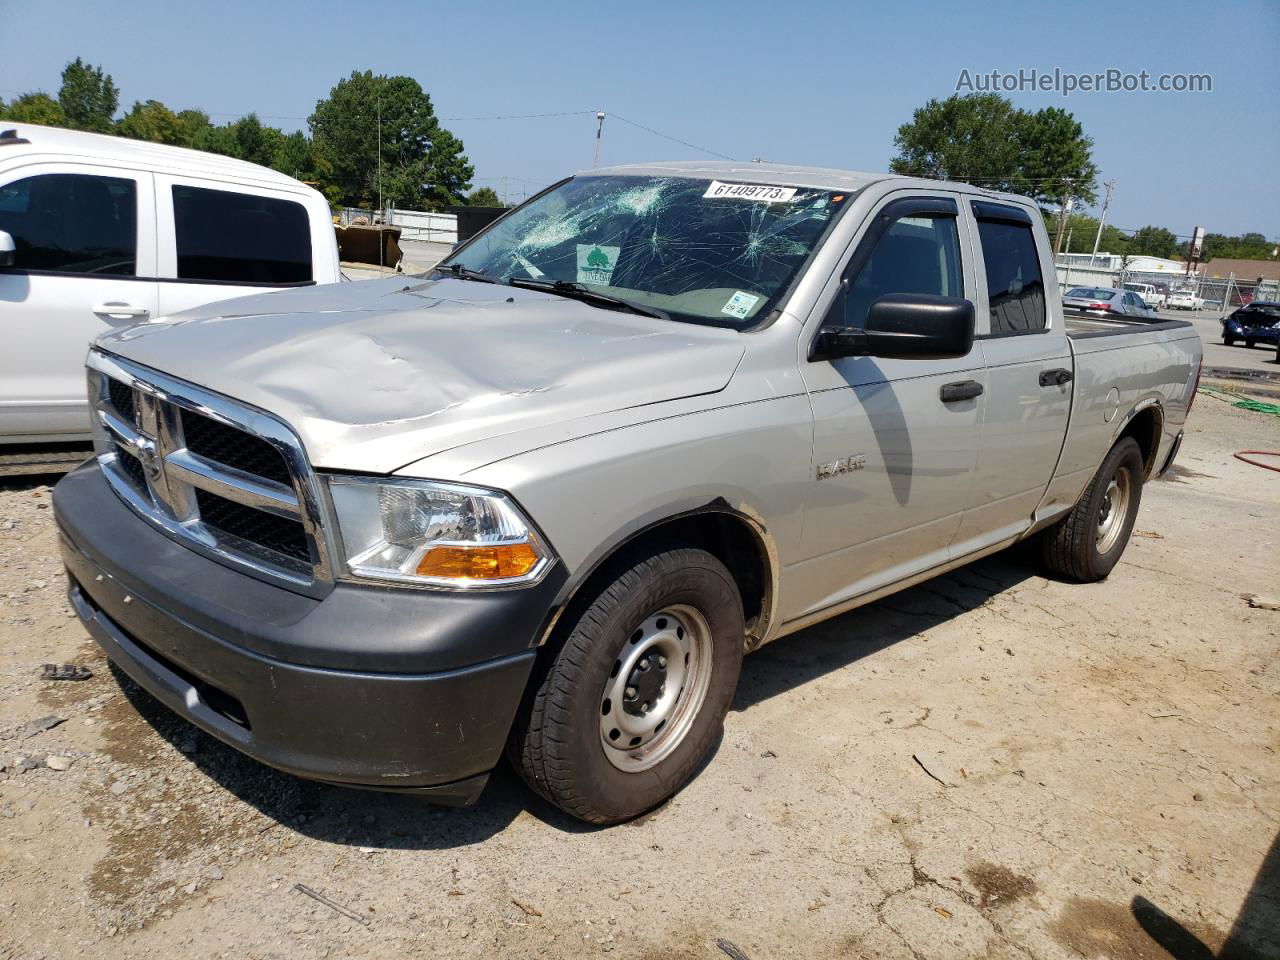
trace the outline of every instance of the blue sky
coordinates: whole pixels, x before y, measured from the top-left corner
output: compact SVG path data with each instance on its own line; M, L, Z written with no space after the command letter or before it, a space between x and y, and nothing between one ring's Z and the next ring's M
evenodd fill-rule
M795 2L567 3L255 2L178 3L143 0L111 5L97 0L0 0L0 96L57 87L63 64L78 55L103 65L119 84L123 108L136 99L159 98L173 108L200 107L221 122L250 111L285 129L302 127L316 100L353 68L412 75L432 96L439 114L463 140L481 183L518 196L592 162L594 113L506 121L475 117L604 110L728 156L871 170L886 169L895 131L925 100L952 94L960 73L1027 68L1090 73L1107 69L1213 75L1213 93L1012 93L1022 107L1062 106L1073 112L1093 139L1102 178L1118 181L1109 221L1125 229L1155 223L1187 235L1199 223L1216 232L1258 231L1280 241L1280 4L1275 0L1223 4L1181 3L960 4ZM697 158L708 155L616 120L606 120L601 162Z

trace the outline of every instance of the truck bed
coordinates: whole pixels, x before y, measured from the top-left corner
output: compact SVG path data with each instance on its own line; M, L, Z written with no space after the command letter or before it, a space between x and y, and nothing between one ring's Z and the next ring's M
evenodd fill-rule
M1064 314L1066 335L1073 340L1077 340L1137 333L1178 330L1184 328L1193 329L1193 323L1183 320L1142 320L1131 318L1122 318L1108 319Z

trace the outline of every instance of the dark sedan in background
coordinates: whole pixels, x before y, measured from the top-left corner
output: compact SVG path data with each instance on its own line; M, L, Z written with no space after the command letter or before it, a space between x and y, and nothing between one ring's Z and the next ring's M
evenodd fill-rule
M1252 348L1256 342L1280 347L1280 302L1255 301L1238 309L1222 319L1222 337L1224 344L1230 346L1241 340L1247 348Z

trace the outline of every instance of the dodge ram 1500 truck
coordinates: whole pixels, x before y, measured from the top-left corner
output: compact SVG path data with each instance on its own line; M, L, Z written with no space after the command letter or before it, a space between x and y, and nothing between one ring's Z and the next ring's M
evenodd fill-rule
M103 335L87 360L98 455L59 483L54 499L73 608L116 665L169 707L235 748L287 772L331 783L415 792L442 802L472 802L505 750L530 787L573 815L600 824L632 818L671 797L712 749L733 697L743 655L761 645L1033 536L1051 570L1080 582L1106 578L1127 545L1145 482L1173 463L1197 386L1202 345L1188 322L1065 321L1042 216L1031 201L962 184L764 164L671 164L605 168L558 182L462 245L430 274L253 296Z

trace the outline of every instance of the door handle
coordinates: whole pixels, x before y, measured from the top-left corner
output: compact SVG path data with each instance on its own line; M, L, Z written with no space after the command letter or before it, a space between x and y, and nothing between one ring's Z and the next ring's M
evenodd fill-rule
M1052 369L1041 371L1039 375L1039 383L1041 387L1060 386L1070 382L1073 378L1072 372L1063 368Z
M149 312L146 308L133 306L125 303L115 302L99 303L91 308L94 315L105 316L139 318L148 316Z
M957 402L975 398L983 394L984 388L982 384L975 380L967 380L943 385L940 390L940 398L942 402L947 403Z

